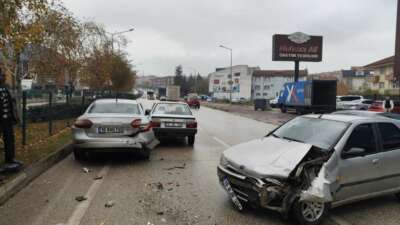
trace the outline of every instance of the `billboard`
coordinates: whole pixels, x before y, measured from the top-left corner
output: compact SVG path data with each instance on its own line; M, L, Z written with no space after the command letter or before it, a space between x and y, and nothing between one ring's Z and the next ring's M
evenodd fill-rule
M297 32L289 35L281 34L277 34L273 35L273 61L303 61L318 62L322 61L322 44L323 40L322 36L310 36L301 32Z

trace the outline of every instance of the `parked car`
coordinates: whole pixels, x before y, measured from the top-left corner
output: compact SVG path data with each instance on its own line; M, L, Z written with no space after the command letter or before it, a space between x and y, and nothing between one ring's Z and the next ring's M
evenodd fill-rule
M200 107L200 101L196 98L188 98L186 101L186 102L189 106L191 108L199 109Z
M371 105L374 101L370 99L363 99L361 100L345 101L341 102L341 109L346 110L368 110Z
M363 96L357 95L346 95L344 96L337 96L336 99L336 109L345 109L343 105L345 104L359 101L364 100Z
M134 100L118 99L101 99L93 102L81 116L77 118L72 128L73 134L74 155L77 160L86 159L88 152L101 151L113 152L122 151L136 151L142 154L145 158L149 158L151 149L155 147L158 143L151 128L149 119L145 115L142 106Z
M150 116L151 122L151 126L157 138L165 138L178 137L185 138L187 137L189 145L193 145L195 141L195 136L197 132L197 123L196 119L193 115L187 103L179 102L167 102L159 102L154 104L151 110L146 110L146 114Z
M223 152L218 167L218 178L223 188L227 191L235 206L240 209L246 204L254 206L258 206L280 212L285 218L292 214L299 224L314 225L321 223L331 207L335 207L356 201L388 194L394 194L400 199L400 163L400 122L389 118L347 115L336 115L332 114L318 115L298 116L284 124L264 137L234 146Z
M272 108L276 108L280 105L278 105L278 101L279 97L275 97L277 98L271 99L269 101L270 105Z
M374 101L369 108L368 111L383 112L385 112L384 105L384 101ZM394 107L392 111L390 112L395 113L400 113L400 101L394 101Z

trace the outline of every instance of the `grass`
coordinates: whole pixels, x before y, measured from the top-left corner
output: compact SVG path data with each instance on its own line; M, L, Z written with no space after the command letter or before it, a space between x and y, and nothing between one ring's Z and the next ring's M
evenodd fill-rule
M23 162L25 167L47 156L58 149L63 146L71 140L71 131L67 124L72 124L72 120L60 120L58 121L53 121L53 130L52 135L49 135L48 128L48 122L32 123L27 124L27 137L25 146L22 145L22 135L20 126L15 126L16 159ZM4 149L3 144L1 139L0 141L0 164L4 162Z

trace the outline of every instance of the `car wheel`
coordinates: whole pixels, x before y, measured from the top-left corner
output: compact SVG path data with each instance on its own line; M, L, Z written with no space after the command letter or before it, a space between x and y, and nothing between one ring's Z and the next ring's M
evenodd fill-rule
M87 160L87 157L86 152L80 149L76 148L74 148L73 151L75 160L82 161Z
M300 201L298 200L300 199L296 200L293 206L292 211L294 217L297 222L302 225L316 225L321 224L323 220L326 216L328 212L329 208L329 204L328 203L324 203L307 201Z
M195 136L194 135L192 136L188 136L188 144L191 146L193 146L195 141Z

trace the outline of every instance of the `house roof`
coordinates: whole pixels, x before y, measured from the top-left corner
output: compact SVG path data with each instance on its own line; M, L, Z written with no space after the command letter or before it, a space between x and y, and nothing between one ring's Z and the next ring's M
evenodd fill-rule
M271 76L269 77L276 76L280 76L289 77L294 76L294 70L254 70L253 72L253 76ZM307 70L300 70L299 72L299 76L302 77L307 76L308 72Z
M377 68L388 65L393 65L394 63L394 56L392 56L376 61L365 66L363 67L367 69L372 69Z

